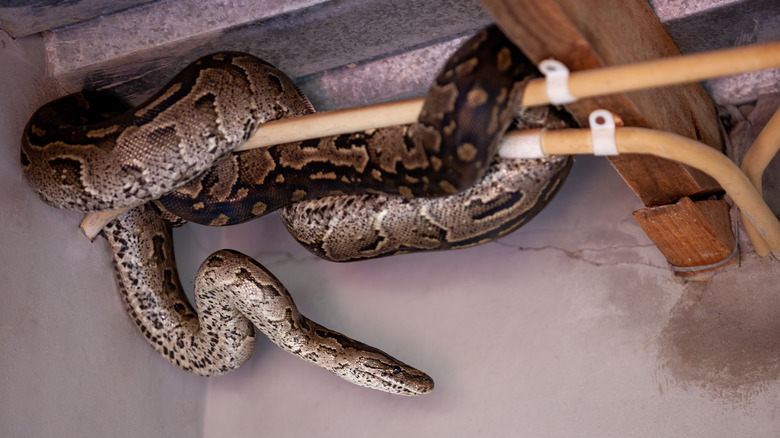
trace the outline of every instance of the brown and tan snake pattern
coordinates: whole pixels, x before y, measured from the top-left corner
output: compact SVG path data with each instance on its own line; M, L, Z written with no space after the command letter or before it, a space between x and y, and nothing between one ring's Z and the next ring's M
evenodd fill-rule
M505 235L526 222L546 205L564 181L572 161L567 156L521 161L495 158L498 141L514 119L525 82L535 73L533 65L493 26L474 36L448 60L429 92L418 123L231 154L265 121L313 112L308 101L282 72L255 57L239 53L218 53L194 62L149 100L136 108L128 108L120 101L92 91L68 96L44 106L30 120L22 141L21 163L28 181L44 201L59 208L90 212L137 205L107 226L103 233L111 245L116 274L127 312L148 341L164 358L184 369L200 375L222 374L238 367L252 355L256 328L284 349L360 385L402 395L419 395L433 390L432 378L376 349L325 328L301 315L284 287L271 273L247 256L226 249L213 254L202 264L195 281L195 310L190 306L181 289L172 249L171 224L162 218L213 225L238 223L279 209L290 232L314 253L332 260L351 260L405 252L471 246Z

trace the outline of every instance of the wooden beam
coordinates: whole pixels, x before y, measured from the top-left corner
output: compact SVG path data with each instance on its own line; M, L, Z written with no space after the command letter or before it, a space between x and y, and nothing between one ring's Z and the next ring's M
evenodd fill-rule
M735 249L736 241L733 235L728 213L730 208L724 200L708 200L695 202L686 197L674 204L647 208L634 212L634 217L651 239L666 257L670 264L678 268L692 268L715 264L728 260L723 266L733 263L737 258L729 258ZM676 271L678 275L688 278L706 276L715 269L691 270Z
M511 40L535 63L550 58L560 60L573 71L619 65L680 55L679 51L645 0L482 0L483 4ZM707 223L729 223L728 209L711 209L699 216L710 218L704 222L676 223L680 217L691 217L692 207L686 203L675 204L678 200L718 193L722 190L711 177L697 170L675 162L644 155L610 157L610 162L646 206L666 205L661 210L641 210L636 216L643 228L652 230L654 242L672 242L658 246L673 266L698 266L713 263L711 254L723 255L722 239L701 240L701 233L694 232L695 227ZM664 130L698 140L720 151L723 147L716 110L710 98L698 83L694 83L586 99L564 106L582 126L587 126L587 117L594 109L605 108L619 115L626 126L644 127ZM656 228L649 226L651 222L664 225Z
M625 64L679 55L679 51L663 28L645 0L549 0L544 2L528 0L482 0L483 3L496 19L502 29L537 65L541 60L553 57L563 62L573 71ZM604 108L620 115L626 126L646 127L665 130L699 140L722 151L722 142L715 108L705 91L696 83L657 89L593 98L566 105L566 109L585 127L589 113L595 109ZM611 157L611 162L632 189L647 206L667 204L686 196L707 194L719 191L718 184L703 172L676 163L652 157Z

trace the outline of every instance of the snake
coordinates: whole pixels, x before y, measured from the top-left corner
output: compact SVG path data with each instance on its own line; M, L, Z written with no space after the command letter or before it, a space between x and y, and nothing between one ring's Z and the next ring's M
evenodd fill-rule
M519 228L548 204L564 182L574 160L564 155L527 160L505 159L496 155L500 138L514 123L526 82L537 75L534 65L493 25L474 35L447 60L430 88L417 123L235 152L265 121L313 113L312 105L286 74L259 58L240 52L217 52L194 61L144 103L134 107L104 92L84 90L46 104L33 114L22 136L21 165L30 186L44 202L61 209L84 212L134 207L107 225L102 232L109 244L119 289L127 314L148 342L167 361L196 375L213 376L236 370L252 356L258 329L279 347L358 385L400 395L424 395L434 388L433 378L380 350L322 326L301 314L283 284L255 259L232 250L219 250L206 259L195 276L194 308L183 293L173 253L172 227L191 222L218 227L243 222L277 210L291 235L313 253L328 260L345 261L418 251L461 248L488 242ZM536 126L563 127L573 123L563 112L547 106L540 111L527 111L520 123Z

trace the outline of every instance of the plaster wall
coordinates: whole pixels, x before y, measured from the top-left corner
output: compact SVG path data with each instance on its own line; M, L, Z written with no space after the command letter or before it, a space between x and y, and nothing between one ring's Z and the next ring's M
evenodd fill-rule
M25 123L35 109L58 94L56 87L45 79L43 44L37 36L15 41L0 31L0 224L0 354L0 437L129 437L150 436L189 437L201 435L207 381L181 372L158 360L127 317L119 299L105 241L89 242L77 229L81 214L57 210L42 203L26 184L19 163L19 143Z
M204 437L299 436L448 437L544 436L655 437L685 436L728 437L775 437L780 435L780 339L777 261L744 256L741 265L717 274L709 283L686 283L675 278L661 256L629 214L641 205L604 158L579 158L568 182L550 206L528 225L504 239L475 248L444 253L414 254L348 264L335 264L315 259L289 238L274 216L220 231L185 226L176 234L178 262L192 270L182 276L191 279L199 262L217 248L234 248L251 255L272 270L290 289L304 315L382 349L428 372L437 381L435 392L413 400L357 388L262 341L251 361L236 373L209 381L204 418Z
M210 437L391 436L537 436L664 437L669 436L780 437L780 292L780 264L774 259L758 259L743 241L740 263L718 272L709 283L686 283L674 277L662 257L630 216L641 204L603 158L579 157L569 180L551 205L527 226L500 241L467 250L402 256L349 264L334 264L318 260L297 245L285 232L275 215L224 230L187 225L174 233L182 283L191 290L195 271L205 256L220 248L234 248L257 258L286 284L304 313L316 321L378 347L428 372L437 381L435 392L420 398L403 398L354 387L332 375L279 350L263 339L249 364L231 375L206 380L175 369L149 348L122 310L105 241L88 242L76 228L82 215L55 210L40 202L27 186L19 170L18 145L24 124L35 108L63 92L45 79L44 48L36 36L16 41L0 34L0 201L0 298L0 437L197 436ZM348 79L385 63L383 59L304 80L313 89L332 82L337 91L321 95L320 107L360 104L363 94L343 104L338 97L368 87L374 75L359 76L360 88ZM78 41L104 43L101 38L85 38ZM423 47L415 59L430 57Z

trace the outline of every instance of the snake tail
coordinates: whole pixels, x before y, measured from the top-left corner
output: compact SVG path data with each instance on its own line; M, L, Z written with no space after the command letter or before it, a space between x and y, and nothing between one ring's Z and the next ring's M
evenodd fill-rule
M210 376L224 374L240 367L254 352L257 329L282 349L334 373L340 377L357 385L401 395L421 395L432 391L434 384L429 376L377 349L322 326L300 314L288 291L269 271L252 258L233 250L218 250L204 261L196 274L194 292L196 310L192 308L183 292L176 268L173 252L171 229L152 205L146 204L124 213L102 231L112 249L115 269L125 307L131 319L150 344L166 359L180 368L198 375Z

